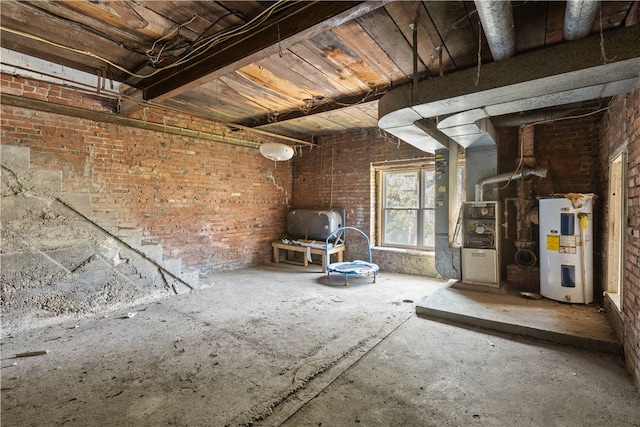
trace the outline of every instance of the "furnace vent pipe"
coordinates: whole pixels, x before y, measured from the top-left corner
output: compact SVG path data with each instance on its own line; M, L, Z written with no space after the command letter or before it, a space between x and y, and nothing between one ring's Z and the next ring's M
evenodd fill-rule
M496 61L508 58L514 55L516 50L515 33L511 1L497 0L475 0L474 2L488 43L494 60Z
M590 34L596 19L600 3L598 0L568 0L566 5L563 35L564 39L568 41L576 40L585 37Z
M476 183L475 188L475 201L483 201L483 194L484 186L487 185L510 181L527 178L531 176L546 177L547 169L539 169L525 168L525 169L518 171L501 174L491 177L483 178Z

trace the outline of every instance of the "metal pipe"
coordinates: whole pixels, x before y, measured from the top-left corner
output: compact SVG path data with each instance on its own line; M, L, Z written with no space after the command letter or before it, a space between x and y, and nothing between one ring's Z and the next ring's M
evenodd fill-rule
M564 39L569 41L583 38L590 34L596 19L600 3L598 0L568 0L566 6L563 33Z
M483 189L485 185L494 184L508 181L512 181L529 177L531 176L546 177L547 169L539 169L525 168L519 171L510 172L489 177L483 178L476 183L475 188L475 201L483 201Z
M495 61L505 59L514 55L516 50L515 33L511 1L497 0L474 0L475 5L490 49L493 57Z

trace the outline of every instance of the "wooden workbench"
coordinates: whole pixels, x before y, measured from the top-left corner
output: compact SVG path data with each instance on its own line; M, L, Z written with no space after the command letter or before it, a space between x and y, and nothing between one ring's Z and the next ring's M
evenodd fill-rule
M307 254L314 254L322 256L322 272L326 274L327 259L326 261L327 251L323 243L321 248L316 244L313 246L309 246L315 243L313 242L298 241L303 243L301 244L284 243L284 242L279 241L272 242L274 263L278 263L281 261L280 256L280 249L287 251L285 262L293 262L297 264L301 263L293 261L293 253L298 252L303 253L303 260L301 264L308 267L308 259ZM333 254L337 254L338 262L343 262L343 255L345 248L345 244L340 244L335 246L330 247L328 251L329 257Z

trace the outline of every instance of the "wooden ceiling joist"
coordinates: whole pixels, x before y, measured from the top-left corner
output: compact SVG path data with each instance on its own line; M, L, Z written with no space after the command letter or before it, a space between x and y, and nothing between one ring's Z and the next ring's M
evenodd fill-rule
M154 99L161 100L197 86L239 68L276 53L292 44L367 13L384 5L386 1L376 2L312 2L300 1L292 4L286 8L273 13L265 23L247 34L222 42L215 48L178 68L159 73L155 76L137 83L136 87L142 89L146 100Z

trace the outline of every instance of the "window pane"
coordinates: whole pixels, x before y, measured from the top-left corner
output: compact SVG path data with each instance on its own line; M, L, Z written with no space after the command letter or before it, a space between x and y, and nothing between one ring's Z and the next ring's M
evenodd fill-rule
M384 243L409 246L417 246L417 229L418 225L417 218L417 210L385 210L384 235Z
M430 248L435 248L435 209L428 209L423 211L423 246Z
M435 208L435 197L436 193L435 182L435 174L434 170L423 170L423 198L424 202L423 207L426 208Z
M418 187L419 189L418 175L418 171L404 171L402 172L389 172L384 174L385 190L385 208L418 208L419 198Z

